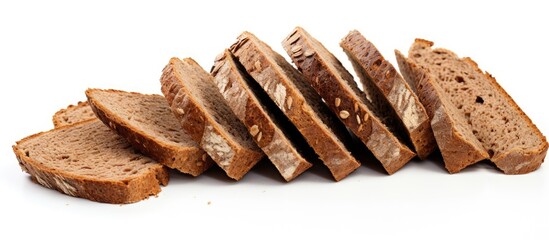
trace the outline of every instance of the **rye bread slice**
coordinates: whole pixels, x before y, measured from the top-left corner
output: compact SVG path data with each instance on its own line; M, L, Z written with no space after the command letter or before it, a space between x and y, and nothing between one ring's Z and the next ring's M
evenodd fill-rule
M244 32L238 38L237 42L231 46L230 50L253 78L264 90L300 132L322 161L328 167L336 181L342 179L361 165L350 153L351 139L343 124L332 114L312 87L308 85L301 74L294 68L279 54L275 52L266 44L249 32Z
M433 80L434 77L426 70L416 65L412 60L408 59L397 50L395 50L396 59L403 77L404 77L411 87L415 91L426 110L431 120L431 126L437 143L444 161L446 169L451 173L455 173L460 171L464 168L479 161L489 158L489 154L478 140L473 134L471 128L462 114L445 94L443 89Z
M73 124L79 122L87 120L95 119L96 118L94 113L86 100L82 102L78 102L77 105L70 105L66 108L58 111L53 115L52 120L55 128L59 127Z
M145 155L168 167L193 176L198 176L210 167L214 163L209 157L188 134L184 132L163 96L155 94L145 94L115 90L87 89L86 94L91 107L99 119L117 133L126 139L135 148L139 150Z
M388 173L392 174L406 164L406 163L416 155L389 130L378 116L364 94L357 86L352 76L335 57L318 41L302 28L298 27L282 42L283 47L301 72L306 80L325 101L327 105L339 118L369 149L382 164Z
M341 41L340 45L346 53L353 64L353 66L363 85L364 90L373 102L380 107L380 111L385 112L391 116L395 116L396 121L407 134L416 152L421 159L425 159L436 147L436 143L426 111L415 94L405 81L389 61L385 60L381 54L375 46L357 31L353 30Z
M181 60L173 57L164 69L160 80L162 85L161 89L170 106L172 111L187 134L202 147L209 155L226 173L231 178L239 180L260 160L265 156L255 143L245 126L241 123L232 111L214 83L213 77L209 74L192 59L188 58Z
M23 171L27 172L35 182L68 195L89 199L93 201L118 204L136 202L161 192L160 184L164 185L168 183L168 172L164 167L153 160L138 153L124 139L113 132L100 121L95 119L56 128L52 130L32 135L19 141L13 146L13 150Z
M299 151L310 149L303 138L295 128L277 107L274 103L250 76L245 72L229 50L225 50L215 61L211 73L215 80L219 90L235 114L239 119L246 126L256 143L264 152L286 181L290 181L312 166Z
M469 58L460 58L454 53L445 49L432 49L433 42L417 38L409 51L409 58L419 66L428 70L445 93L465 118L475 136L482 144L485 150L489 153L491 161L506 174L524 174L538 169L543 162L549 146L544 136L514 101L489 73L482 71L474 61Z

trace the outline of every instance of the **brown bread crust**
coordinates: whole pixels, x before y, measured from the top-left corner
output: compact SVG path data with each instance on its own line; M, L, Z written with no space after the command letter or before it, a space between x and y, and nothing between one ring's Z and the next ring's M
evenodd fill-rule
M394 173L412 159L415 155L407 146L399 141L370 110L365 95L356 86L352 76L332 54L320 43L301 28L297 27L282 43L283 47L301 72L307 81L325 101L330 110L364 143L381 163L388 173Z
M507 117L512 117L523 123L525 123L539 142L536 146L528 148L518 146L508 149L504 152L497 152L489 159L496 164L496 166L506 174L523 174L531 172L539 168L543 162L549 146L545 137L526 114L522 110L508 94L489 73L482 71L472 59L466 57L459 59L460 62L467 65L471 68L480 76L490 85L493 93L505 100L507 107L517 114ZM456 54L448 50L439 48L435 49L430 48L435 44L430 41L422 39L416 39L409 51L409 59L412 59L416 64L425 68L430 69L429 65L424 63L420 63L419 59L425 57L420 54L425 53L432 51L438 54L445 54L450 58L458 59Z
M472 130L458 110L451 102L447 100L444 92L432 78L428 72L415 64L412 60L408 59L396 49L395 52L396 58L402 74L405 79L415 91L426 110L431 120L431 126L433 130L435 138L441 153L447 170L451 173L456 173L460 171L464 168L479 161L489 158L489 154L482 146L476 137L472 134ZM462 129L458 129L461 125Z
M226 49L219 58L217 58L212 69L212 74L220 91L237 117L242 121L252 135L254 140L275 166L286 181L290 181L312 166L299 152L294 145L287 134L276 121L275 116L271 115L267 112L269 109L262 105L259 99L246 81L245 77L237 66L233 55Z
M105 91L115 93L128 93L117 90L111 90L89 89L85 91L89 104L96 115L99 119L118 134L123 137L135 148L139 150L144 154L152 158L161 164L166 166L194 176L198 176L209 168L213 163L210 157L201 149L197 145L196 147L183 145L176 147L157 140L140 129L134 126L118 114L102 104L100 99L94 99L93 91ZM130 94L145 95L138 93L132 93ZM167 109L169 107L166 102Z
M352 61L356 71L364 87L365 91L369 92L370 96L375 96L379 101L388 102L407 134L419 157L424 159L435 149L436 144L427 113L417 97L391 63L384 59L381 54L374 45L358 32L355 30L349 33L341 42L341 46Z
M156 165L145 175L118 181L103 180L88 176L81 176L73 173L69 173L45 166L39 160L29 157L19 146L29 140L49 134L56 134L57 131L68 130L78 125L95 124L99 127L105 127L99 120L95 119L81 122L70 125L64 126L45 132L38 133L27 137L17 142L13 149L22 170L30 174L34 182L36 182L44 186L75 197L85 198L93 201L116 204L133 203L148 198L149 196L158 194L161 190L159 184L167 185L169 178L167 170L160 165Z
M235 137L227 129L231 126L226 126L216 122L215 116L211 116L202 106L193 94L191 89L187 89L183 82L192 77L198 77L205 81L210 81L212 91L219 93L215 90L214 81L210 75L206 72L193 60L189 58L182 60L173 57L163 71L161 78L162 91L168 102L171 107L172 111L177 117L186 133L190 135L210 156L226 173L232 179L239 180L260 160L264 157L263 153L255 144L251 139L246 139L247 145L234 141ZM192 73L185 75L174 68L184 65L194 69L200 69L199 75ZM242 124L235 116L235 120L230 123L223 123L233 125ZM222 114L233 114L231 111ZM244 126L242 126L247 135L248 133ZM224 101L217 104L226 104ZM224 100L221 95L219 98Z
M350 146L351 139L344 127L327 108L318 95L305 81L299 72L288 63L282 56L275 52L266 44L249 32L245 32L239 36L238 41L229 48L249 74L254 78L281 110L303 135L307 142L315 151L319 157L329 169L336 180L341 180L361 165L350 153L346 146Z

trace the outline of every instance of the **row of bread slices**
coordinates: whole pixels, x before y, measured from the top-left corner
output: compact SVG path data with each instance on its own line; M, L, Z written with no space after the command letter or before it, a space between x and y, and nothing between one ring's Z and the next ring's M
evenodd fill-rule
M260 160L267 157L286 181L291 181L312 166L318 159L329 169L336 181L343 179L361 165L355 157L365 150L377 159L390 175L416 156L424 160L438 148L449 172L454 173L478 161L489 159L506 174L528 173L538 168L543 161L547 150L545 137L490 75L480 71L472 60L459 58L452 52L442 49L431 49L432 42L417 39L410 49L408 58L395 51L402 75L380 54L373 44L356 31L352 31L340 42L362 83L364 92L358 88L352 76L325 47L302 28L298 27L281 43L297 69L253 34L244 32L232 46L217 57L209 74L193 60L173 58L163 70L161 81L163 96L134 93L112 90L89 89L86 93L88 102L62 110L53 117L57 129L27 137L13 147L21 166L38 183L71 195L103 202L124 203L137 201L160 191L159 184L168 184L166 166L197 177L215 163L231 178L239 180Z

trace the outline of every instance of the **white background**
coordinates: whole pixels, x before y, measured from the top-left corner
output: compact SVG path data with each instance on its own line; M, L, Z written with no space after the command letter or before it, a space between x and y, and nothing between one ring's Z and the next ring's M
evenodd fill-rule
M281 40L297 25L302 26L318 39L346 65L350 66L338 43L350 29L357 29L376 45L388 60L395 64L394 48L405 52L416 37L426 38L463 56L470 56L493 75L545 134L549 134L547 81L548 31L549 15L543 1L454 1L450 3L418 1L362 1L350 2L341 0L324 3L289 1L234 1L212 2L197 0L193 1L155 1L153 5L139 2L91 1L87 3L51 1L0 1L0 191L0 237L47 238L119 239L168 238L182 239L207 238L287 239L320 237L338 239L351 237L363 239L393 238L398 239L549 239L549 169L546 165L531 174L507 177L488 164L479 164L453 175L447 174L439 161L414 161L392 176L388 176L373 165L367 164L339 183L333 182L321 164L290 183L284 183L270 163L263 163L238 182L231 181L216 167L196 179L174 173L169 185L158 196L130 205L109 205L66 196L33 183L20 169L10 146L27 135L52 128L51 115L67 105L85 99L84 92L87 87L110 88L160 94L159 78L161 70L171 56L192 57L208 70L217 54L230 45L243 30L251 31L282 54Z

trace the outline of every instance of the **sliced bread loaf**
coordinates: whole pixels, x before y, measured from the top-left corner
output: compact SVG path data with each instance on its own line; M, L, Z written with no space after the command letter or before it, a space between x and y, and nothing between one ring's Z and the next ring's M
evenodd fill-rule
M460 171L464 168L481 160L489 158L488 153L474 135L467 121L461 113L452 103L445 94L443 89L441 89L427 70L420 67L396 50L395 52L398 65L403 76L409 84L415 91L426 110L431 120L431 126L437 143L444 161L446 169L451 173L455 173Z
M154 159L163 165L197 177L212 165L213 161L207 155L189 135L184 132L163 96L154 94L151 95L115 90L88 89L86 95L91 106L97 117L113 130L131 143L134 148L138 149L144 154Z
M335 180L341 180L361 165L351 154L349 150L351 139L342 123L332 114L312 87L306 83L301 74L294 68L279 54L275 52L266 44L249 32L244 32L238 38L237 42L231 46L230 50L253 78L264 90L280 109L296 127L323 162L330 170Z
M130 144L113 132L100 121L95 119L57 128L49 131L32 135L17 142L13 149L21 167L25 172L29 173L34 181L44 186L72 196L90 199L94 201L110 203L132 203L157 194L161 191L159 184L166 185L168 182L168 173L163 166L140 154L131 148Z
M70 105L66 108L60 110L54 114L52 119L53 121L54 127L59 127L69 125L86 120L95 119L95 115L87 101L83 101L85 102L80 102L76 105Z
M217 87L224 97L235 114L245 125L255 141L275 166L286 181L290 181L312 166L299 151L312 151L303 138L295 128L287 119L270 98L266 95L258 84L243 70L241 65L234 58L231 52L226 49L215 61L212 71Z
M341 41L340 45L346 53L353 64L353 66L363 85L364 89L373 103L379 107L381 112L393 117L407 134L418 156L423 159L427 157L435 148L436 144L427 113L417 97L391 63L384 59L381 54L374 45L357 31L353 30Z
M191 58L184 59L172 58L169 63L164 69L161 79L162 91L170 106L172 111L178 119L185 132L191 136L227 174L231 178L238 180L242 178L264 155L255 143L246 128L238 119L227 104L214 83L214 79Z
M381 163L388 173L393 174L416 155L390 131L382 122L383 117L378 116L364 94L357 86L352 76L335 57L325 47L302 28L298 27L282 42L283 47L301 72L307 81L326 102L328 106L339 118L370 150Z
M460 58L454 53L445 49L432 49L433 42L417 39L409 50L409 58L419 66L428 70L442 89L466 120L476 138L481 142L484 149L489 153L491 161L506 174L521 174L530 172L538 169L545 157L549 146L545 138L539 130L491 75L479 69L476 63L469 58Z

